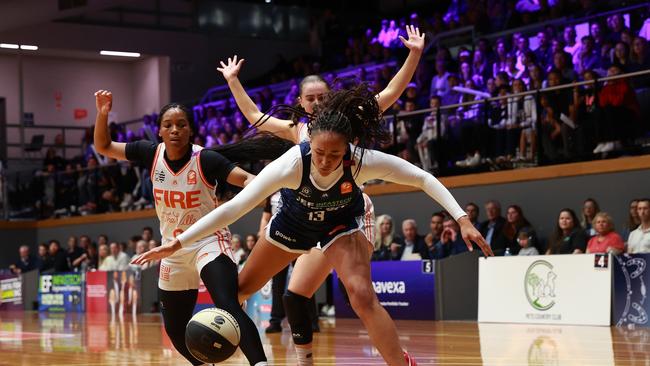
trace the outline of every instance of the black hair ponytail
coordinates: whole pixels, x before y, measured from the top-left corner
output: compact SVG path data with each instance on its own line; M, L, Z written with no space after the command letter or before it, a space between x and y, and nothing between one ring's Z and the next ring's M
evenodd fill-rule
M358 153L359 161L355 171L355 176L360 171L365 150L378 143L384 143L389 141L389 135L383 125L383 116L374 92L368 83L347 83L347 88L330 92L323 102L315 108L314 115L307 126L310 136L320 132L336 132L346 137L347 141L355 145L354 156Z
M262 160L275 160L295 145L293 142L279 137L269 132L261 131L254 134L248 134L242 139L235 143L214 146L209 149L219 153L232 162L237 164L252 163Z

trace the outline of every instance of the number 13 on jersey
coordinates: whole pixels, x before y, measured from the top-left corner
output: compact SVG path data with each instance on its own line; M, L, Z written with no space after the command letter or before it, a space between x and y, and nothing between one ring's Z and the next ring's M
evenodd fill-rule
M321 211L323 210L319 211L314 211L308 212L308 219L311 221L324 221L325 215L325 211Z

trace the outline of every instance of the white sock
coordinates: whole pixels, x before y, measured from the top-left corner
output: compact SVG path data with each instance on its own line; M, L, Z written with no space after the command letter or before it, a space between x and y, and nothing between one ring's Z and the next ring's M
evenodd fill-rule
M268 363L265 361L261 362L259 362L254 365L255 366L268 366Z
M298 359L298 365L301 366L312 366L313 364L313 354L311 345L310 344L309 348L303 348L295 347L297 359Z

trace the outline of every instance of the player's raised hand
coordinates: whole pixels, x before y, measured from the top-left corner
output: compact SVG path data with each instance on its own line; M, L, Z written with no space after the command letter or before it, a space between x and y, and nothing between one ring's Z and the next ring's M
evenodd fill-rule
M168 257L175 253L175 252L181 248L181 243L176 239L175 239L165 244L150 250L138 256L131 261L131 264L138 265L142 265L151 261L158 260Z
M107 115L110 111L112 107L112 92L105 90L99 90L95 93L97 113Z
M226 80L229 81L237 77L242 65L245 60L243 58L238 60L238 56L234 54L234 57L229 57L226 65L222 60L220 63L221 67L217 67L217 70L221 72Z
M424 48L425 38L424 33L420 33L419 28L411 25L407 25L406 28L408 39L403 38L405 37L399 36L399 37L402 42L409 50L418 52L422 52Z

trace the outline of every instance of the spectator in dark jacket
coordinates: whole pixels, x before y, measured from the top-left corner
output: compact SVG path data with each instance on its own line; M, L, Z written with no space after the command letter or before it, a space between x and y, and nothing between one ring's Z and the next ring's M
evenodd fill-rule
M447 217L443 223L443 229L440 240L435 245L430 253L430 259L442 259L454 255L466 252L469 250L460 233L460 230L457 222L452 217Z
M426 244L423 237L417 233L417 226L415 220L411 219L403 220L402 227L403 237L399 237L395 238L395 243L391 245L391 260L411 260L416 259L414 255L418 255L423 259L428 259L429 257Z
M66 253L63 252L60 247L60 243L56 240L51 240L49 246L49 255L51 259L53 264L52 269L56 272L65 272L70 270L67 259Z
M587 238L585 233L579 223L578 217L573 210L566 208L561 210L558 219L555 230L550 240L546 254L578 254L586 252L587 242Z
M505 218L501 214L501 207L499 201L492 200L485 203L485 208L487 220L481 223L478 229L492 249L495 255L504 255L508 242L507 238L504 234L504 226L506 222Z
M39 268L39 262L37 258L29 253L29 247L26 245L22 245L19 249L19 259L13 264L9 267L13 273L18 274L24 273Z

